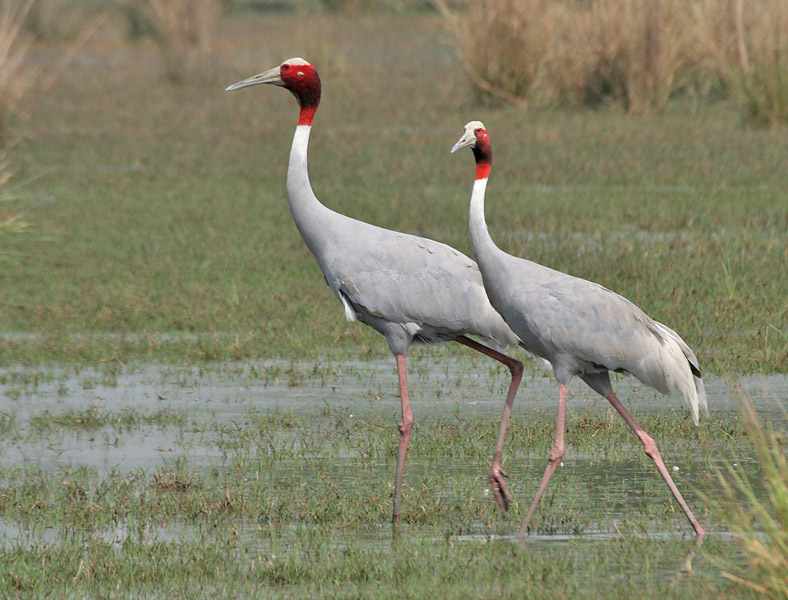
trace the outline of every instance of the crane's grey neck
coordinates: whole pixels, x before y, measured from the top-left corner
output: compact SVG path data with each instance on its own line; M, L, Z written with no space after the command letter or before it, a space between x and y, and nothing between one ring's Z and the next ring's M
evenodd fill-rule
M287 178L287 190L290 211L301 234L313 254L317 251L319 239L321 238L321 224L329 211L326 207L319 202L312 189L308 172L308 147L311 130L311 125L297 125L291 149Z
M474 179L474 183L471 196L469 225L471 241L478 262L482 263L494 259L494 257L502 252L496 245L489 234L485 218L485 197L488 178Z

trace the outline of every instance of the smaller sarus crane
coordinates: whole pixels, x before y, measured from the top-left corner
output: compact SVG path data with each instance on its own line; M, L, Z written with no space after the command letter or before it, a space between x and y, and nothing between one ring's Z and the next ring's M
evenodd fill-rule
M521 537L527 533L528 524L550 480L565 452L564 438L567 386L575 375L609 401L639 439L700 539L704 531L670 476L654 440L635 420L618 399L612 388L609 371L629 373L645 384L665 394L673 391L682 395L691 410L694 423L698 424L699 406L708 412L699 363L694 353L675 331L651 318L627 299L599 285L511 255L499 249L489 234L484 213L485 192L492 165L492 152L489 134L481 121L472 121L466 125L463 134L451 152L470 146L476 159L476 175L471 194L469 227L472 244L490 301L519 338L523 348L549 362L560 385L555 437L546 470L520 530Z

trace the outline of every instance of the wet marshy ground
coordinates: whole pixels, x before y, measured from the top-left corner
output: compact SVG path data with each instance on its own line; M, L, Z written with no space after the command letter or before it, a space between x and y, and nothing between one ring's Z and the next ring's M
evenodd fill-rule
M486 477L507 381L506 373L484 361L416 358L412 362L412 396L417 419L404 490L402 535L393 546L389 521L399 408L391 361L302 363L283 361L231 363L190 368L146 364L95 368L16 368L0 371L0 544L9 562L6 576L31 587L36 561L66 560L72 580L90 567L92 584L103 590L104 577L135 578L155 567L133 567L135 556L188 573L195 568L205 583L236 592L273 588L293 594L338 580L340 589L363 591L371 575L365 566L374 561L382 576L402 568L420 582L428 575L415 557L445 554L447 577L466 559L483 573L502 561L529 580L540 569L557 577L568 559L582 597L581 574L607 569L618 574L621 593L646 581L656 590L672 584L693 546L688 525L637 442L603 400L578 383L572 387L567 434L568 452L542 503L526 546L515 544L514 534L539 480L552 439L556 386L549 376L534 368L517 397L504 463L515 502L508 514L499 513L487 488ZM615 382L621 397L657 440L674 478L710 532L705 548L736 555L730 537L704 496L715 494L715 469L730 464L753 476L759 471L738 414L738 396L748 395L766 421L783 428L788 377L777 375L707 380L710 414L696 430L679 399L662 397L627 377ZM712 563L700 557L691 586L721 586ZM177 581L160 581L151 573L151 592L164 593ZM482 591L495 582L485 575L473 579ZM216 560L225 565L221 574L206 575ZM652 557L645 568L638 559L643 551ZM71 551L82 557L70 564L64 557ZM391 590L407 584L394 578ZM50 585L66 584L55 576Z

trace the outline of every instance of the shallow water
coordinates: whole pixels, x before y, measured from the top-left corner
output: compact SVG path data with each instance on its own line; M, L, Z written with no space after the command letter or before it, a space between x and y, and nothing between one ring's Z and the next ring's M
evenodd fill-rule
M0 418L14 421L14 432L0 437L0 468L23 464L48 469L85 466L102 473L154 468L183 453L195 464L220 464L224 456L200 424L232 423L244 420L251 412L263 414L273 410L307 414L324 407L349 411L350 417L376 411L392 415L392 427L400 417L395 371L390 360L305 363L274 361L219 365L208 368L144 365L118 370L50 368L45 370L0 368ZM444 359L411 361L410 394L417 419L430 415L497 415L501 409L508 380L504 370L477 360ZM729 381L712 376L705 379L711 414L731 413L738 410L736 385L749 396L760 413L782 420L788 391L788 375L752 375ZM109 426L96 429L54 428L42 432L32 429L30 419L70 414L88 409L112 415L127 411L148 415L160 413L185 415L187 424L177 427L153 424L122 430ZM629 377L618 377L614 385L625 404L636 414L683 408L680 398L662 396ZM556 402L556 384L549 374L527 374L514 406L513 415L527 416L533 410L553 410ZM609 411L607 402L577 380L572 384L569 410Z
M12 414L23 422L40 411L61 412L95 406L113 410L132 409L140 410L185 409L223 419L234 417L253 407L259 410L284 409L298 412L326 404L340 408L377 409L389 406L399 408L395 369L391 360L302 363L290 361L267 361L220 365L210 368L143 365L117 371L111 370L52 368L44 369L0 368L0 413ZM411 361L409 380L415 411L440 412L454 407L474 411L499 411L508 379L504 370L489 362L443 358ZM723 379L712 375L705 378L710 411L737 411L737 399L734 387L738 386L750 396L759 412L780 413L788 393L788 375L772 374ZM556 405L557 387L551 375L544 371L526 375L514 408L515 413L534 408L552 408ZM614 384L620 396L634 411L681 407L681 400L663 396L629 377L614 377ZM570 407L604 407L607 402L576 379L571 386ZM18 380L37 378L35 384Z
M224 468L240 458L264 451L259 439L237 449L226 443L234 427L245 428L255 417L273 411L312 416L319 423L324 406L345 419L377 413L391 418L392 433L400 414L395 372L391 361L302 363L267 361L195 367L140 365L119 369L0 369L0 468L22 467L57 475L79 468L88 468L98 480L111 474L152 473L186 458L190 469ZM655 478L652 466L638 457L572 450L568 453L543 502L561 505L528 541L532 548L571 541L600 542L619 537L618 524L641 518L641 534L654 541L690 539L683 515L668 502L667 492ZM508 383L507 372L485 361L442 358L438 360L414 359L411 363L411 392L416 417L458 415L498 416ZM226 535L226 529L169 519L166 523L136 525L122 520L110 527L78 530L50 527L45 523L21 523L0 517L0 548L27 548L76 540L100 540L120 548L128 538L136 542L199 541L204 536ZM272 487L296 483L304 486L328 476L343 494L353 496L370 489L389 494L391 464L381 459L368 460L352 450L313 464L286 458L275 461L266 473ZM470 463L444 457L422 462L415 453L408 464L407 484L414 489L433 485L437 473L443 482L428 492L446 514L472 496L492 504L486 480L487 462ZM737 412L737 385L751 398L758 412L782 423L788 383L786 375L755 375L729 381L710 376L706 382L712 417ZM710 468L737 460L736 466L750 472L755 468L750 452L727 451L726 440L720 438L702 452L692 443L662 448L669 468L692 504ZM508 522L490 528L489 523L465 524L457 531L406 523L402 533L421 539L448 539L458 543L509 543L516 523ZM553 411L557 387L549 374L528 373L514 408L515 417L525 419L535 411ZM621 398L636 414L682 410L680 399L661 396L631 378L617 377L615 384ZM521 502L532 494L546 464L543 451L508 464L510 492ZM46 419L84 413L88 408L98 415L182 415L181 420L109 421L94 427L59 421L48 427ZM271 523L234 519L231 526L243 545L260 551L271 551ZM332 543L376 546L390 544L389 526L338 533ZM577 381L571 386L570 409L608 414L607 403ZM277 524L277 538L295 542L311 525L295 521L288 530ZM286 430L277 431L273 440L297 447L300 442ZM727 540L730 535L711 524L709 536Z

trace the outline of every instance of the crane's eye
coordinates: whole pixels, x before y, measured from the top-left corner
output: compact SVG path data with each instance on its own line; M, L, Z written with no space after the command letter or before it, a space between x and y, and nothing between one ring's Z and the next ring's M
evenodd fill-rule
M305 74L304 73L303 71L298 71L296 75L297 75L298 78L303 78Z
M289 64L285 64L281 67L283 71L286 71L290 69L290 65Z

